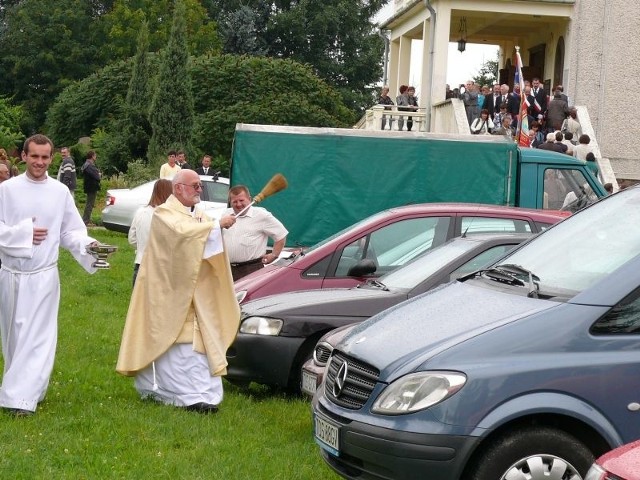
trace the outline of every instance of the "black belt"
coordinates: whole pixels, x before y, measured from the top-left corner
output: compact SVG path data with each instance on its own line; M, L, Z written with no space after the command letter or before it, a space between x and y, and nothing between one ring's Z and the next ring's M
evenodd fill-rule
M262 257L261 257L247 261L230 263L231 267L240 267L254 264L263 262L262 261Z

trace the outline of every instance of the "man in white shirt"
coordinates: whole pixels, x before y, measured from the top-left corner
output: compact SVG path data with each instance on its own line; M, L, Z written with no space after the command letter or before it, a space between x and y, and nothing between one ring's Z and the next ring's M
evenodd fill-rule
M0 397L0 406L19 416L29 415L35 412L38 404L45 397L54 363L57 337L60 285L57 261L60 247L67 249L89 274L95 272L94 259L87 251L87 246L98 243L89 235L68 188L48 175L47 170L52 160L53 144L45 135L36 134L25 141L21 159L26 163L26 172L0 185L0 259L2 263L0 272L0 328L4 368Z
M251 204L251 197L248 188L243 185L236 185L229 190L229 201L232 208L227 214L232 213L238 216L233 227L223 232L226 250L228 254L234 281L260 269L265 264L273 262L280 254L285 244L288 232L282 223L264 208L252 206L243 212L245 208ZM273 248L271 253L266 252L269 237L274 241Z

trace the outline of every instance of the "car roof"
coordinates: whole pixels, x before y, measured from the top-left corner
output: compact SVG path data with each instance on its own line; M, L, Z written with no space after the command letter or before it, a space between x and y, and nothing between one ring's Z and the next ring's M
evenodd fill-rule
M454 212L463 214L467 213L472 214L485 214L506 216L511 215L527 215L535 219L541 219L552 218L556 220L560 217L567 217L569 213L552 210L541 210L525 208L496 205L447 202L449 203L430 203L416 204L390 208L382 212L392 214L402 213L409 214L413 213L417 214L432 213L449 213Z
M138 189L145 189L150 192L153 188L153 186L158 179L154 179L130 188L117 188L109 189L107 193L115 194L117 193L121 195L128 191L132 191ZM230 184L230 180L225 177L219 177L215 180L211 175L199 175L201 180L207 182L214 182L222 183L228 185Z

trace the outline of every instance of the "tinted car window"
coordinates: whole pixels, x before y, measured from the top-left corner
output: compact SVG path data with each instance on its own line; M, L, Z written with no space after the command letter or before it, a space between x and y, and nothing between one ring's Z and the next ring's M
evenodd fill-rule
M510 255L498 264L512 264L529 271L537 277L536 284L541 294L569 298L592 285L640 253L640 197L636 188L631 191L623 191L579 213L584 221L561 222L529 244ZM522 281L528 283L528 277Z
M558 210L564 209L571 211L576 211L592 203L597 200L597 196L592 190L582 172L577 170L569 169L546 169L545 172L543 189L544 193L543 208Z
M445 244L433 249L411 263L411 267L403 268L390 273L382 277L380 281L390 288L407 289L413 288L450 262L463 255L477 246L474 242L462 241L458 237Z
M552 226L552 224L540 222L536 221L538 222L534 222L539 232L541 232Z
M620 334L636 334L640 333L640 290L637 290L613 308L592 326L591 333L595 335Z
M501 245L495 246L481 253L461 266L450 274L450 280L454 280L461 276L478 270L491 264L507 252L517 246L515 245Z
M336 270L335 277L347 276L349 269L359 261L365 258L373 260L377 267L376 274L381 274L403 265L427 250L442 243L447 239L447 235L451 221L451 217L428 217L422 218L409 219L390 224L354 241L342 250Z
M328 255L307 269L302 275L306 278L324 278L326 275L328 267L330 263L332 256Z
M526 221L522 220L503 218L481 217L462 217L461 232L468 234L481 233L530 233L532 232L530 224Z
M202 200L206 201L222 203L226 204L228 201L228 197L229 185L223 183L217 182L207 181L203 181L204 188L202 192Z

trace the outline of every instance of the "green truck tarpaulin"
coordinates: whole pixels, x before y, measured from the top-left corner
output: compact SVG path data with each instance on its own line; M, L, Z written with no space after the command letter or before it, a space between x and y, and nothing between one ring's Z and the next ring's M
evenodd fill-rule
M498 138L471 138L465 141L453 136L424 134L408 135L403 133L321 128L263 126L238 124L235 132L231 169L231 185L246 184L253 195L257 194L275 173L282 173L288 180L289 188L263 201L261 205L273 213L290 230L286 245L312 245L368 216L390 207L427 202L465 202L514 205L517 167L517 148L514 143Z

